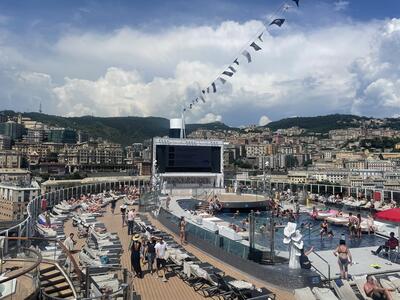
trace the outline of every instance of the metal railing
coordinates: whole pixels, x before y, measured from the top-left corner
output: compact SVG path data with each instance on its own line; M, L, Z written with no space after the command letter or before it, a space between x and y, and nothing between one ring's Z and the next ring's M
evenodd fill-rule
M330 288L331 286L331 267L327 260L326 260L320 255L316 252L314 251L312 252L319 258L327 265L328 269L328 276L325 275L322 271L317 268L311 262L312 267L316 270L316 272L326 279L328 282Z
M31 237L35 235L35 224L39 216L43 212L42 205L42 199L46 199L47 207L50 208L60 203L61 201L69 199L73 197L78 197L83 194L94 193L100 193L107 190L119 189L124 186L133 185L137 186L141 191L145 191L148 186L149 180L134 176L131 181L126 181L126 179L105 181L98 182L87 184L78 185L48 192L33 198L27 205L27 214L24 220L17 224L5 230L0 231L0 236L8 237L12 235L19 237ZM4 240L4 252L7 253L8 249L8 240Z

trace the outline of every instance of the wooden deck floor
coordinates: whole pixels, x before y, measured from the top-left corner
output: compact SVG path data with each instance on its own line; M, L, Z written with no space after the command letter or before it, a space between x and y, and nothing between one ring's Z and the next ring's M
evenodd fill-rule
M164 283L156 274L152 275L146 273L143 279L134 278L134 287L136 292L140 295L142 300L155 300L160 299L183 300L189 300L205 299L203 296L197 293L189 286L176 276L168 277L168 282ZM222 270L227 274L238 279L246 280L254 284L258 287L264 286L276 293L278 300L290 300L294 299L292 292L280 290L276 288L243 273L239 270L224 263L215 258L210 256L192 245L189 244L184 247L203 261L211 263L216 267ZM121 259L121 264L130 270L130 252L127 250L130 242L130 237L127 232L127 227L122 227L122 222L120 214L116 210L116 214L112 215L108 207L107 212L103 217L97 219L106 225L108 231L118 233L120 239L124 249ZM151 218L148 214L149 219L156 227L169 233L178 241L178 237L176 236L156 220ZM77 231L68 221L65 227L66 234ZM117 208L119 207L119 203L117 203Z

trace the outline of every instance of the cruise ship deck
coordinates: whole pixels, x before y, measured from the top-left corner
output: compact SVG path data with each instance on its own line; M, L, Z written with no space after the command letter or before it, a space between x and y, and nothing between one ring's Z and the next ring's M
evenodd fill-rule
M143 279L134 278L133 287L135 292L139 295L141 300L168 299L180 300L195 299L205 299L202 294L197 293L194 289L172 273L167 273L168 282L163 282L156 274L150 275L145 270ZM288 300L293 299L293 293L274 286L266 282L261 281L209 255L200 249L189 243L183 247L193 254L203 262L207 262L221 270L227 275L231 276L239 280L244 280L253 284L257 287L265 287L276 294L276 299L283 300ZM130 253L128 249L131 238L128 234L127 230L127 226L122 227L121 215L117 210L112 214L109 207L106 207L107 212L103 216L98 218L99 221L105 224L108 232L114 232L118 234L120 240L124 250L121 257L121 261L122 267L130 269ZM147 217L156 228L171 234L177 242L178 237L150 215L146 213ZM73 233L77 233L77 228L72 226L72 221L70 220L65 223L65 230L66 234ZM84 239L80 239L77 245L78 248L84 245ZM122 204L122 200L118 200L117 207Z

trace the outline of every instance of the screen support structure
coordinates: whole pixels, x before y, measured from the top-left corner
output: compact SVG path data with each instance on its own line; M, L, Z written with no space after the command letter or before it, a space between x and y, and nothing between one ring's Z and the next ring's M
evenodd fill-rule
M180 138L182 139L186 138L185 124L185 120L184 111L182 111L181 119L182 125L181 123Z

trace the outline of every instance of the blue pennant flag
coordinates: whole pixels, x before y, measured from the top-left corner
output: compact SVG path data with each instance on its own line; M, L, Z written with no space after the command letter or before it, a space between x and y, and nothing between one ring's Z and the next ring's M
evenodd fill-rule
M260 46L259 46L254 42L249 45L256 51L258 51L262 49Z
M285 20L286 19L277 19L273 20L269 25L271 26L272 25L278 25L276 26L280 27L284 24Z

